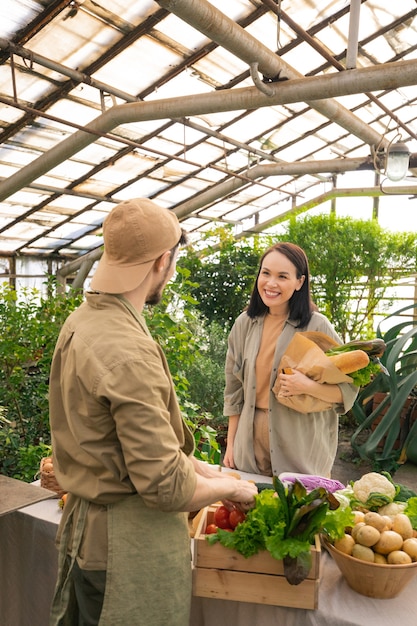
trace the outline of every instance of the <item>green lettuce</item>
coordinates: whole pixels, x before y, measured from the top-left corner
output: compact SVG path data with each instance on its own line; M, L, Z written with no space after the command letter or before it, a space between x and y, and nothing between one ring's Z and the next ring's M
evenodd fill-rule
M405 508L404 512L410 519L413 529L417 530L417 497L410 497L412 498L408 499L406 508Z
M264 489L255 496L255 507L247 513L245 521L239 524L232 533L221 529L214 534L207 536L207 541L212 544L218 541L224 546L237 551L245 557L249 557L262 550L267 550L275 558L284 562L284 574L290 584L297 585L306 578L311 568L311 545L314 544L316 534L325 531L331 539L342 536L345 526L351 524L352 518L350 509L336 515L336 511L340 508L340 504L334 496L322 486L308 492L300 480L286 486L275 476L273 482L274 489Z

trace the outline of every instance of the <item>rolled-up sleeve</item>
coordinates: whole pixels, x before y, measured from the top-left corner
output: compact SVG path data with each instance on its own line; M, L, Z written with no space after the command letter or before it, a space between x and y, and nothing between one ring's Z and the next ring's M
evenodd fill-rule
M359 391L359 388L352 384L347 383L343 383L339 385L342 394L343 400L341 404L336 405L335 409L338 414L342 415L348 412L352 407L355 401Z
M228 340L228 346L225 364L225 379L224 402L224 416L239 415L242 409L244 400L243 379L243 359L242 354L237 354L237 336L238 332L235 324L230 332Z

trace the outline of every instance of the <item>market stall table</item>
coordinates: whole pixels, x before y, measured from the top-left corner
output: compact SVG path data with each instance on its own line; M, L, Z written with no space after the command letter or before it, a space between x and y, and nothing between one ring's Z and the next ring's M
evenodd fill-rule
M349 588L329 555L323 551L318 610L296 609L205 598L193 598L190 626L228 626L232 624L243 626L397 626L417 626L417 576L397 598L386 600L377 600L360 595ZM40 502L0 517L0 622L2 626L47 626L49 610L55 582L57 563L57 555L54 540L61 513L56 499ZM127 624L123 626L139 626L136 624Z

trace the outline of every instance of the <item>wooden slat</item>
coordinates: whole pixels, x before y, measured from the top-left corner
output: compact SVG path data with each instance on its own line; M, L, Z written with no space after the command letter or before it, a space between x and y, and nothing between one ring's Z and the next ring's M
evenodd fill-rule
M296 586L290 585L283 576L275 576L226 570L195 568L193 572L193 596L231 600L236 601L308 609L315 609L318 605L318 599L319 579L313 580L307 579Z

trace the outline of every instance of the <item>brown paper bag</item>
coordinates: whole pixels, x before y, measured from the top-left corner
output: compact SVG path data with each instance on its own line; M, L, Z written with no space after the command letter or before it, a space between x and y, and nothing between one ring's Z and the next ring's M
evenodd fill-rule
M320 383L337 384L344 382L353 383L352 378L342 373L324 353L330 348L339 344L324 333L307 331L296 333L289 344L279 364L279 372L286 368L296 369L312 379ZM287 397L280 394L280 384L277 376L273 389L274 395L280 403L301 413L307 413L332 409L332 404L305 394Z

